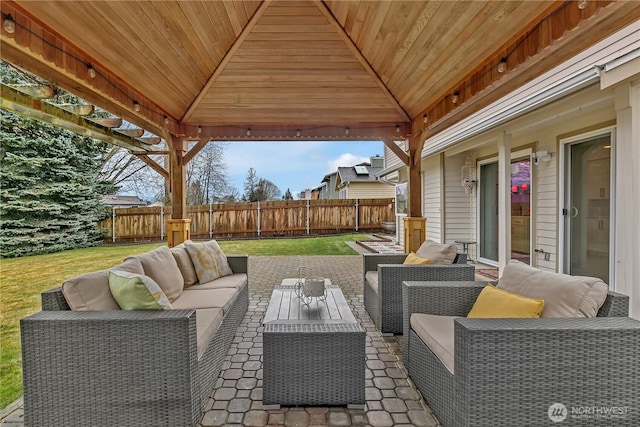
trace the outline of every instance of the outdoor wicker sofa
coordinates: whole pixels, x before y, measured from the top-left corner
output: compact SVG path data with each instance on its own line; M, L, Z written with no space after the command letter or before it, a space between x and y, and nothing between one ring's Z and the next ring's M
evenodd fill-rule
M467 254L461 253L456 254L452 264L404 265L403 263L409 254L403 253L401 254L363 254L363 272L364 302L365 308L379 330L383 333L399 334L403 332L402 316L402 281L429 281L474 280L475 267L467 264Z
M539 425L552 425L551 417L567 417L565 425L640 426L638 369L640 365L640 322L628 317L628 296L609 291L595 318L529 318L525 319L457 318L453 324L453 351L451 355L452 372L413 329L410 319L415 313L427 313L438 319L448 316L466 316L487 282L462 281L458 282L403 282L404 363L408 373L444 427ZM625 418L594 419L597 408ZM590 410L592 419L587 418Z
M42 311L21 320L21 327L25 422L27 426L52 425L79 426L194 426L199 422L237 328L248 308L248 256L241 255L226 257L233 274L207 283L196 283L183 289L181 296L194 308L186 308L177 298L173 303L175 310L136 310L72 311L60 287L42 293ZM116 269L131 263L129 258ZM100 273L84 275L90 278ZM179 249L172 248L173 256Z

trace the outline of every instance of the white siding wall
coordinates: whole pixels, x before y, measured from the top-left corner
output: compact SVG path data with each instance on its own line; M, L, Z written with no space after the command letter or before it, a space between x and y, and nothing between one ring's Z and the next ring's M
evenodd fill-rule
M438 242L442 242L442 188L443 180L441 174L441 155L436 155L422 161L423 179L423 211L426 218L426 239Z
M466 160L466 154L461 154L449 157L445 157L444 166L444 202L445 234L441 240L446 243L452 243L456 240L462 239L463 240L475 239L474 230L471 225L475 221L474 208L474 193L471 195L466 195L464 189L461 184L461 169Z
M396 156L392 150L388 148L385 143L384 148L384 158L385 162L384 168L386 169L391 168L395 166L404 166L404 163ZM395 143L404 149L404 141L400 141Z

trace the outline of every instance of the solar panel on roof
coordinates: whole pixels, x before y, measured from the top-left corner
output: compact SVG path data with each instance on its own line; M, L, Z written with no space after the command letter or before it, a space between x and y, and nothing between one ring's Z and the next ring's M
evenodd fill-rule
M367 175L369 174L368 170L366 166L356 166L354 167L357 175Z

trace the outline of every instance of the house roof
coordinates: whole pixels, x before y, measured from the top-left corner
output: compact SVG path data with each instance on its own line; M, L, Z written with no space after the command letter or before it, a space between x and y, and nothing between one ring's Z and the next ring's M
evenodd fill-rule
M376 174L383 170L383 168L377 167L373 167L368 163L361 163L357 165L349 167L339 167L337 172L338 176L336 184L337 187L343 186L351 183L374 182L378 182ZM356 169L359 167L365 168L368 174L358 173Z
M337 1L333 0L285 1L238 0L225 2L201 0L133 1L50 1L4 0L0 5L4 19L10 15L16 21L15 32L0 31L0 56L158 136L170 134L195 139L261 139L268 138L310 140L317 138L347 140L411 135L426 129L433 133L478 110L606 36L640 17L635 1L604 2L591 0L580 10L575 2L545 1ZM508 68L502 74L497 69L503 58Z
M146 206L149 204L137 196L111 195L106 195L102 197L102 203L107 206L122 207L131 207Z

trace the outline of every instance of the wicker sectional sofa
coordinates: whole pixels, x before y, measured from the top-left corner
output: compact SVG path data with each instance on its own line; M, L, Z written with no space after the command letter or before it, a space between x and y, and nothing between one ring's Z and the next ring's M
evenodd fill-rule
M403 282L404 334L403 359L409 375L444 427L484 426L549 425L562 421L561 425L640 426L638 368L640 364L640 321L628 317L628 296L605 290L606 298L594 317L552 318L465 318L488 282L461 281L457 282ZM615 412L623 417L595 418L597 410ZM428 320L431 331L425 330L419 319Z
M237 328L248 308L248 256L227 256L233 274L205 283L198 283L194 268L183 246L170 249L165 247L128 259L114 269L144 273L160 283L164 280L167 296L171 295L172 310L121 310L109 300L108 270L90 273L68 280L62 287L42 293L42 311L21 320L21 327L25 422L26 426L47 425L85 426L193 426L199 422Z

